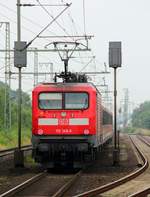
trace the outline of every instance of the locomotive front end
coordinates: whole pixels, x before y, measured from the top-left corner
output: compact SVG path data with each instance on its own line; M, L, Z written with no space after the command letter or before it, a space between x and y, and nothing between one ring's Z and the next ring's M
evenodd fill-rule
M50 85L42 85L38 87L33 91L32 108L32 133L33 153L35 160L49 167L54 167L55 164L61 164L63 165L67 163L71 164L75 167L80 167L81 164L85 159L94 143L93 137L96 133L96 119L95 115L96 113L94 105L96 92L91 90L88 85L68 84L64 85L56 84Z

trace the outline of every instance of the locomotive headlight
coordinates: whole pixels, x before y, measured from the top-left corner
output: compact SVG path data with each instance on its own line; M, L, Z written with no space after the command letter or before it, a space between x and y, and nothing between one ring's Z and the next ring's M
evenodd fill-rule
M43 130L41 129L39 129L38 132L39 135L42 135L43 134Z
M89 130L88 129L84 129L84 134L87 135L89 134Z

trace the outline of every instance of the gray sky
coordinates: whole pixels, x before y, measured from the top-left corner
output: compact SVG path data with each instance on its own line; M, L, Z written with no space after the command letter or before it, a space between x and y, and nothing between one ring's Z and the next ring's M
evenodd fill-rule
M150 65L149 51L150 35L149 21L150 17L150 0L97 0L85 0L86 28L86 33L95 36L90 42L90 46L92 50L92 53L81 53L80 56L87 56L96 55L95 63L98 71L103 70L103 64L105 61L108 65L108 41L122 41L123 64L121 69L118 69L118 98L122 100L123 94L123 88L129 88L130 100L136 103L142 102L146 100L150 100L150 93L149 89L150 79L149 75L150 71L149 65ZM22 10L22 40L26 40L28 42L45 26L51 21L50 17L39 7L24 7ZM80 36L84 34L83 9L83 0L72 0L72 6L59 18L58 22L64 27L68 34L75 34L76 30ZM16 0L0 0L0 21L10 21L11 25L11 45L13 48L13 43L16 38ZM54 62L54 71L60 71L62 68L62 64L58 55L59 54L39 54L39 62ZM70 70L79 71L83 66L87 64L90 59L75 59L70 61ZM41 35L65 35L62 29L55 23L46 31ZM45 44L46 44L52 41L48 40L37 39L32 45L31 47L36 47L43 48ZM29 91L32 89L30 75L23 80L23 89ZM53 16L56 16L64 7L46 7ZM3 27L0 28L0 48L4 48L4 34L5 32ZM29 54L27 71L33 70L33 54ZM42 0L39 2L52 4L57 3L69 2L71 1L55 0ZM113 71L110 75L106 77L107 82L112 90L112 82ZM95 67L94 61L90 63L86 70L94 71ZM22 3L37 3L36 0L22 0ZM4 61L1 57L5 54L0 54L0 68L3 68ZM17 79L13 79L12 82L13 83L12 87L17 88ZM4 75L4 69L0 70L2 78ZM98 84L100 76L96 80ZM44 70L49 68L39 68Z

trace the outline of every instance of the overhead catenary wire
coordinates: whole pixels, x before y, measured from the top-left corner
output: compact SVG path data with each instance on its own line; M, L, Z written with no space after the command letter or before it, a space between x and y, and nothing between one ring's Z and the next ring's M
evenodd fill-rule
M75 40L74 37L69 35L67 31L66 33L66 30L63 28L65 27L63 27L56 21L54 21L58 24L56 25L60 25L59 26L68 36L68 38L73 38L71 39ZM39 0L35 0L40 4L38 5L42 5L41 6L48 15L52 18L53 18L52 14L50 14L48 10L41 4ZM76 29L74 21L70 14L68 14L69 17L72 23L75 30L75 32L78 36L78 33ZM79 51L79 53L80 58L81 56ZM82 60L81 60L82 62L84 61Z
M85 0L83 0L83 14L84 26L84 33L86 36L86 22L85 9Z
M69 11L68 15L73 25L76 35L79 35L75 24L74 20L71 15ZM78 53L81 60L81 63L83 63L83 60L81 58L80 50Z
M32 31L26 28L27 30L31 32ZM32 33L36 34L33 32L32 32ZM77 34L77 31L76 32Z
M32 23L33 24L34 24L39 27L44 28L38 23L37 23L34 21L24 16L22 16L24 19ZM7 9L8 10L16 14L16 11L15 11L7 6L1 3L0 4L0 5ZM26 28L28 31L32 31L30 30ZM51 32L51 33L57 35L53 32ZM63 5L70 5L66 3L66 4ZM34 33L33 31L32 33ZM5 15L5 17L6 17L6 16ZM62 26L62 28L63 28L63 27Z
M74 20L72 19L73 24L74 22ZM85 2L84 1L84 3L85 3ZM83 8L83 10L84 10L84 9ZM76 32L77 34L77 31Z
M67 6L69 4L41 4L44 6L56 7L60 6L58 7L63 6ZM19 4L19 6L25 6L23 7L30 6L28 7L32 6L30 7L34 6L32 7L37 6L41 6L36 4L26 3L28 4Z
M5 66L1 68L0 69L1 70L5 68ZM2 63L1 59L0 57L0 60ZM4 62L3 63L4 65ZM3 73L4 73L4 72L3 71ZM3 78L4 78L4 77L3 76Z
M16 21L15 21L4 15L0 13L0 15L6 18L10 21L11 21L16 24ZM23 28L32 33L35 35L35 32L34 32L27 28L23 26ZM13 33L11 34L17 35L17 33L15 32L10 31L10 33ZM1 45L3 49L4 47L0 42L0 47ZM48 60L49 58L48 56L47 58L44 54L43 57L46 57ZM3 36L5 35L1 32L1 36L2 34ZM41 56L43 55L39 54L39 56ZM1 59L0 57L0 60L2 63ZM1 27L0 29L1 30ZM4 62L3 61L3 63L4 63Z
M1 3L0 4L1 5L5 7L5 8L14 13L17 13L15 11L6 6ZM26 17L22 16L22 17L31 22L37 25L38 26L40 25L36 23L30 19L29 19ZM35 33L29 29L26 28L26 27L22 27L28 31L32 32L34 35ZM15 23L17 22L12 21ZM4 17L6 17L5 15ZM12 31L11 33L13 33ZM8 17L7 16L7 18L8 18Z
M11 21L16 24L16 21L15 21L4 15L0 13L0 15L1 15L6 18L10 21ZM23 26L23 28L35 35L36 33L27 28ZM48 59L50 58L44 55L39 54L39 56L42 56L47 58ZM11 33L15 35L17 35L17 33L15 32L10 31L10 33ZM4 47L0 42L0 44L4 49ZM1 35L3 35L4 37L4 35L1 31ZM43 38L46 40L48 39ZM0 61L2 62L1 59Z
M29 18L24 16L22 16L22 18L31 23L32 23L33 26L33 24L40 28L43 28L43 26L38 23L37 23ZM0 6L1 6L8 10L16 15L16 11L1 3L0 2ZM8 19L14 23L16 23L16 21L14 21L8 17L4 15L3 16L1 12L0 15ZM27 28L23 26L22 27L28 31L29 31L35 34L35 32L31 31L32 30ZM49 30L48 29L49 33L50 33L54 35L58 35L57 34Z
M1 13L0 14L0 15L4 17L5 18L6 18L13 23L17 24L17 22L11 18L10 18L7 16ZM34 32L30 29L24 26L21 27L26 30L27 31L28 31L33 34L35 35L35 32ZM16 33L11 31L12 34L16 35Z
M70 11L68 11L68 16L74 28L76 35L80 35L79 34L77 30L77 26L72 16L71 15Z
M54 18L52 14L50 14L50 13L40 2L39 0L36 0L43 10L44 10L54 21L55 17ZM55 19L55 23L63 30L66 35L70 36L70 35L66 30L63 26L62 28L62 25L56 20ZM69 6L70 8L70 4L66 4L67 8Z
M43 28L43 26L42 26L38 23L37 23L34 21L28 18L29 17L22 16L24 19L37 26L41 28ZM8 10L16 15L16 11L1 3L0 2L0 6L1 6ZM52 31L51 33L53 33Z
M85 8L85 1L83 0L83 16L84 26L83 24L84 28L84 31L85 39L87 39L86 36L86 21ZM73 18L72 17L69 11L67 12L69 12L68 15L72 23L76 34L79 35L77 30L76 25ZM82 65L84 63L81 55L79 51L79 57L81 60ZM94 60L94 62L96 68L96 64ZM92 51L92 53L93 58L94 56Z
M95 60L95 56L93 59L93 56L90 60L79 72L83 71L93 60L94 58Z
M47 29L50 25L53 25L51 24L57 20L58 17L59 19L59 16L63 14L71 5L71 4L72 3L68 4L68 6L61 11L51 22L38 33L26 46L25 49L29 47L34 41L35 40ZM23 50L24 50L24 49L23 48Z

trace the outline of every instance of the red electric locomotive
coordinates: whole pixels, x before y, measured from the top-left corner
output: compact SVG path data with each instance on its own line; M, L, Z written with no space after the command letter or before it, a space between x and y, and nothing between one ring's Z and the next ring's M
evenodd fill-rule
M91 83L44 83L46 84L41 84L34 88L32 95L32 133L33 155L36 161L40 163L49 168L53 167L58 164L64 165L68 164L74 167L81 167L88 159L92 160L95 156L95 154L103 144L107 141L112 138L112 114L105 109L102 105L101 99L101 95L94 85Z

